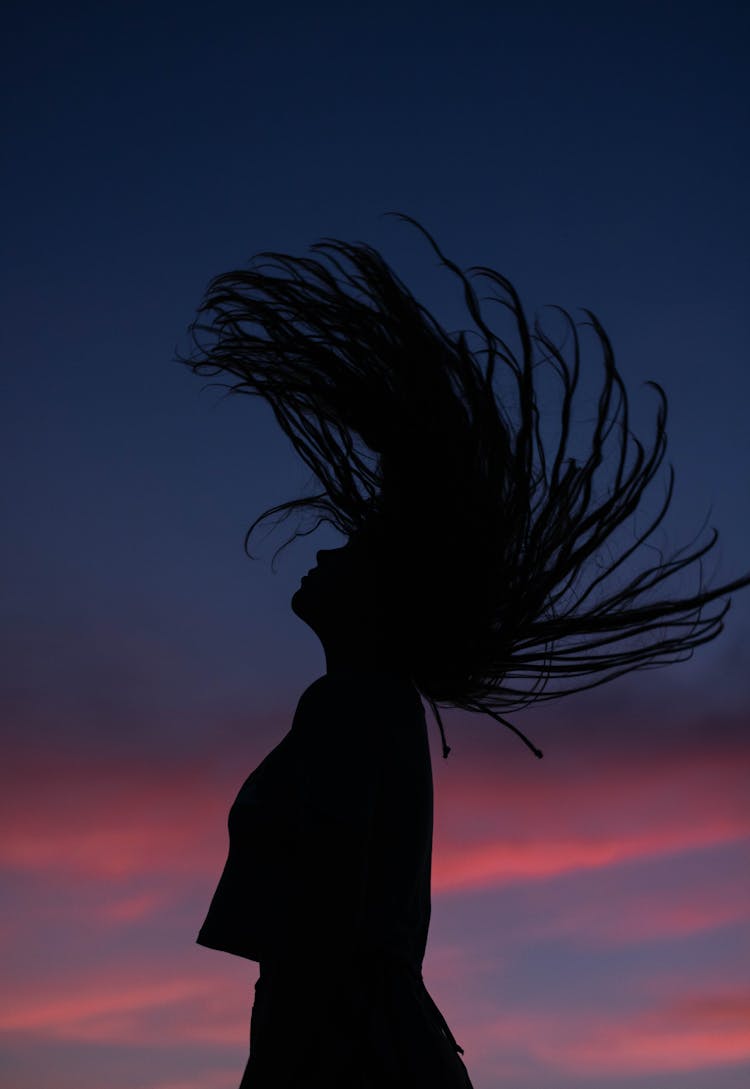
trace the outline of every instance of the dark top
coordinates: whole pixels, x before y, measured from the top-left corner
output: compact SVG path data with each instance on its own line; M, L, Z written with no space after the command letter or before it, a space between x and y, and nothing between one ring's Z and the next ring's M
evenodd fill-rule
M425 717L418 691L406 677L369 670L328 673L317 680L301 695L290 730L245 781L229 813L229 854L197 941L202 945L268 963L313 955L327 960L385 952L420 972L429 928L433 803L432 773Z

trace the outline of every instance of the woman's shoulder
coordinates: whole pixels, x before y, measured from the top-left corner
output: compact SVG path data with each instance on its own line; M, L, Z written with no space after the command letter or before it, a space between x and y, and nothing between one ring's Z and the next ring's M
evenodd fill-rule
M413 707L423 709L420 694L411 679L404 675L387 671L363 667L332 670L319 677L306 688L300 697L299 704L314 704L347 705L365 710L374 706L379 708Z
M300 731L313 723L317 732L334 736L341 732L361 738L367 734L365 728L369 722L381 731L403 724L404 720L424 720L424 709L417 689L408 678L380 671L363 668L327 672L311 683L304 691L299 700L293 727Z
M415 780L429 782L430 760L424 711L417 690L411 686L376 678L368 671L350 672L346 677L337 671L318 678L302 693L293 725L295 764L313 811L340 814L371 813L377 791L406 788L408 793L413 793Z

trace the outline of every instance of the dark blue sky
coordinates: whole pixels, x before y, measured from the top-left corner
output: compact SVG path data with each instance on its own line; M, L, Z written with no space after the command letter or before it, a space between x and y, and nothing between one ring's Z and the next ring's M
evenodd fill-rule
M750 398L748 76L750 8L741 3L432 3L5 4L3 16L3 292L4 590L0 616L7 767L3 796L16 806L18 834L0 860L12 907L3 938L14 981L12 1007L0 1009L14 1089L167 1089L230 1089L246 1043L246 966L197 960L194 937L223 855L225 810L248 769L288 727L297 696L325 668L320 644L289 610L289 598L317 549L341 542L330 530L296 542L268 569L281 529L254 564L242 553L244 531L259 512L306 489L309 479L265 406L248 398L225 399L172 360L209 278L268 248L300 255L324 235L373 243L450 330L469 324L457 285L413 229L381 214L396 209L418 218L459 265L493 265L512 280L531 314L549 303L593 309L609 332L632 402L635 430L649 436L656 398L642 383L653 378L667 389L676 491L665 544L686 544L709 512L722 537L705 574L726 581L750 566ZM639 675L518 723L547 750L542 765L487 721L446 717L452 760L437 761L436 898L430 978L466 1052L477 1089L595 1085L600 1089L736 1089L747 1082L745 973L739 971L749 925L739 890L747 856L746 783L750 592L736 598L722 638L673 671ZM560 989L560 964L577 965L575 981ZM590 375L600 360L590 339Z
M322 662L316 641L287 610L288 595L324 535L292 546L274 579L264 561L253 564L242 556L242 531L260 509L295 493L308 481L264 407L248 399L224 401L170 359L209 277L265 248L301 253L323 235L367 240L378 247L449 328L467 322L459 291L412 229L380 215L395 208L420 218L454 260L496 266L515 282L530 312L550 302L593 308L608 329L644 428L654 404L640 383L653 377L666 387L671 411L669 455L678 471L670 533L676 540L696 533L710 504L722 535L723 577L737 572L748 552L750 448L745 420L750 381L748 314L747 10L740 4L591 4L412 4L343 9L336 5L170 5L10 5L3 68L9 106L6 131L5 431L12 461L6 565L13 573L8 624L37 658L46 657L44 640L65 644L60 663L89 643L120 661L125 648L110 641L150 635L171 659L153 683L197 669L214 699L209 673L246 695L272 679L277 691ZM725 647L747 627L748 608L737 601ZM278 666L292 645L295 664Z

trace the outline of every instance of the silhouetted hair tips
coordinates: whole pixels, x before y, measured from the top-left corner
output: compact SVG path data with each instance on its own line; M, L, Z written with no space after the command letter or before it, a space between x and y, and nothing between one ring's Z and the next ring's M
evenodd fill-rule
M465 331L449 335L370 245L328 238L310 247L322 260L263 251L246 267L213 278L192 325L193 351L178 358L200 375L231 375L228 391L262 397L323 490L273 506L254 521L245 538L246 551L254 529L270 516L310 511L317 519L307 534L326 521L346 536L361 535L371 542L391 613L399 658L437 718L448 754L437 704L489 714L541 754L503 715L532 704L599 685L627 672L681 661L721 632L730 599L707 611L707 606L750 583L750 573L711 590L703 585L703 562L719 535L691 551L692 543L652 566L634 566L634 555L660 525L671 502L675 474L670 465L664 501L643 530L617 548L612 535L635 514L666 453L667 396L656 382L647 383L656 394L656 420L651 440L640 441L630 429L627 395L608 336L593 312L580 324L559 306L569 340L568 358L535 318L531 328L515 288L502 274L481 265L466 270L490 282L496 301L512 315L515 349L489 326L469 276L444 255L431 235L411 216L389 212L415 226L458 281L482 346L472 350ZM596 418L586 435L571 416L581 373L580 327L593 328L603 368ZM553 441L540 407L541 379L550 374L560 394ZM690 597L669 593L670 580L696 563L700 586ZM584 438L583 457L570 452ZM506 381L510 391L500 394L498 380Z

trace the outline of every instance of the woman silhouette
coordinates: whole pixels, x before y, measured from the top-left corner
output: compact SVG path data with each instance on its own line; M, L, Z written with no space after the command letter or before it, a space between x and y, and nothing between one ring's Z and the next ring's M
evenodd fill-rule
M661 523L672 497L673 471L662 504L644 530L617 549L617 530L633 515L665 456L666 397L660 388L654 441L645 445L629 431L627 395L608 338L596 316L586 311L603 356L604 374L595 423L582 454L570 457L572 411L580 373L578 325L559 307L571 339L571 364L536 320L532 332L512 284L493 269L474 269L500 289L499 302L511 313L521 357L487 324L472 283L415 220L401 215L421 231L446 267L457 276L484 347L473 352L464 333L447 334L371 246L328 239L314 246L330 263L273 253L213 280L191 328L196 351L180 360L200 374L231 374L230 392L262 396L324 490L275 506L255 520L245 538L268 516L302 509L331 524L347 538L344 547L322 551L292 598L292 610L320 636L327 671L301 695L290 731L245 781L229 813L230 853L197 941L260 962L252 1015L250 1055L240 1089L471 1089L461 1050L425 987L421 972L429 925L433 795L423 696L435 716L448 755L438 704L489 714L541 754L501 713L598 685L626 672L684 660L721 631L730 600L706 616L707 605L750 583L750 576L685 597L667 594L664 585L711 550L719 534L692 552L683 547L651 568L634 564L634 555ZM544 367L563 386L555 441L542 433L539 402ZM500 398L495 386L500 371L511 384Z

